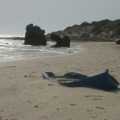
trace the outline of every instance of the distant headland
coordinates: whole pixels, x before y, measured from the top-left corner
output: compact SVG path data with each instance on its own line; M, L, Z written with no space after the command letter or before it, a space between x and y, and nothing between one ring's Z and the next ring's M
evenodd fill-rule
M90 23L86 22L83 22L83 23L79 25L75 25L71 26L68 27L63 30L55 31L50 33L46 35L45 34L47 41L50 40L50 36L51 34L55 34L61 37L66 36L68 36L71 40L72 41L110 41L108 42L116 41L120 40L120 19L112 21L107 19L99 21L94 21ZM8 37L6 38L5 36L6 39L23 40L26 38L24 37ZM4 37L1 38L0 39L4 39Z
M93 21L92 23L84 22L82 24L78 25L74 25L63 30L54 32L53 33L58 35L61 36L67 35L72 41L99 41L116 41L120 40L120 19L112 21L107 19L99 21ZM49 37L51 33L47 35L48 39Z

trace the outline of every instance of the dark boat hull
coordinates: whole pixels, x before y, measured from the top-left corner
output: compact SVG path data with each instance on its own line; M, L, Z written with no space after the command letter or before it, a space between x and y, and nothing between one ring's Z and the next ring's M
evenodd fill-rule
M105 72L91 77L88 77L84 79L80 79L77 81L67 82L59 83L62 85L69 87L87 87L99 89L106 90L113 90L118 89L119 82L112 76L108 73L108 71Z

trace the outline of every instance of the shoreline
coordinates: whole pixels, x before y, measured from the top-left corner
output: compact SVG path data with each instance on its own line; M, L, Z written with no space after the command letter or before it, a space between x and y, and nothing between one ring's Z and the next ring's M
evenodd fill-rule
M78 44L76 49L78 49L77 52L75 50L74 52L70 51L67 53L55 55L48 56L36 57L32 56L34 57L24 58L16 58L8 59L10 58L6 59L2 59L0 62L0 63L3 62L8 62L17 61L24 60L28 60L33 59L31 60L36 59L41 59L53 57L57 57L62 56L60 57L65 56L67 56L75 54L78 54L85 51L86 50L87 50L85 46L83 46L84 44L89 43L107 43L107 44L111 43L109 44L114 43L116 42L96 42L92 41L88 42L90 41L86 42L80 42L82 41L78 42L80 41L76 41L72 43L79 43L79 45ZM78 47L79 46L79 50ZM56 47L56 49L57 49L57 48Z
M71 47L69 48L65 47L61 48L63 47L59 48L53 48L49 45L53 45L50 43L46 46L37 46L21 45L21 42L17 42L19 43L15 42L15 44L12 40L12 42L8 41L9 42L5 41L10 44L5 44L3 41L3 47L2 44L0 50L1 50L0 54L1 53L0 59L1 57L1 61L9 61L23 59L39 58L44 57L49 57L54 56L65 55L75 53L81 51L76 47L78 46L76 42L72 43L71 42Z
M2 62L7 62L20 61L25 61L30 60L43 59L48 58L61 57L68 56L74 54L78 54L76 53L67 53L59 55L47 56L37 57L25 58L15 59L17 58L13 59L5 59L1 61L0 60L0 64Z
M13 120L11 119L20 120L39 120L37 119L44 120L74 120L74 119L78 120L82 119L89 120L97 119L95 120L118 120L120 117L119 110L120 112L120 92L108 92L100 90L82 87L74 88L65 87L60 85L55 81L47 80L42 79L42 72L48 71L52 72L56 75L60 76L67 72L79 72L85 74L89 76L95 75L102 72L106 69L109 69L110 74L113 75L120 83L120 60L119 62L120 56L120 47L113 43L100 43L92 42L94 43L88 42L86 43L82 43L79 45L86 49L79 53L72 54L68 55L57 56L46 58L35 58L22 60L18 60L5 62L0 62L0 118L4 120L4 119Z
M3 62L7 62L12 61L10 62L15 61L24 60L37 59L42 59L46 58L55 57L62 56L60 57L65 56L66 56L79 53L83 52L85 49L85 47L81 46L81 44L77 45L75 45L75 48L72 47L70 48L65 49L65 48L66 47L60 48L58 46L58 48L54 48L54 50L52 50L50 51L55 51L55 50L56 49L56 50L61 49L62 50L63 49L67 50L65 51L69 51L64 53L59 54L59 51L57 55L57 52L55 56L54 54L52 55L48 55L44 56L43 54L42 58L40 55L39 57L35 56L26 58L25 57L19 58L11 58L13 59L10 58L6 59L2 59L0 62L0 63ZM74 42L71 44L75 44L77 43L76 42ZM78 43L82 43L81 42L77 42ZM78 47L79 45L79 49ZM75 50L72 50L73 49Z

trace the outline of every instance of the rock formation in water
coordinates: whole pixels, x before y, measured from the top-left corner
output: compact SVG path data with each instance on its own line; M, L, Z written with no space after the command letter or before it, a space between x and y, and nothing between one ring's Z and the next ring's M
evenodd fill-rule
M46 36L45 35L45 31L40 28L41 27L35 26L32 24L30 24L26 26L25 42L23 43L26 45L37 45L35 46L40 45L46 45L47 43Z
M55 46L54 44L53 47L70 47L70 40L68 36L64 36L62 40L62 38L60 38L60 36L55 34L51 34L50 37L50 39L53 39L51 40L56 42Z
M68 36L64 36L62 40L62 46L65 47L70 47L70 41L71 41L69 37Z
M118 44L120 45L120 40L119 40L115 43Z

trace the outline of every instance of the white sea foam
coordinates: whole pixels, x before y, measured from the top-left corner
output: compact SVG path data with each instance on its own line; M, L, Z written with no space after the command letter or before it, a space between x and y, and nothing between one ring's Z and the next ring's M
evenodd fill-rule
M22 40L14 40L0 39L0 59L2 60L6 60L21 59L26 58L41 57L46 57L60 55L64 55L74 53L79 51L79 49L77 47L77 43L71 43L71 47L69 48L61 47L63 48L52 48L51 45L55 44L52 42L48 42L48 45L46 46L35 46L27 45L23 45L24 41Z
M21 37L25 37L22 35L0 35L0 38L6 38L15 37L19 37L17 36Z

